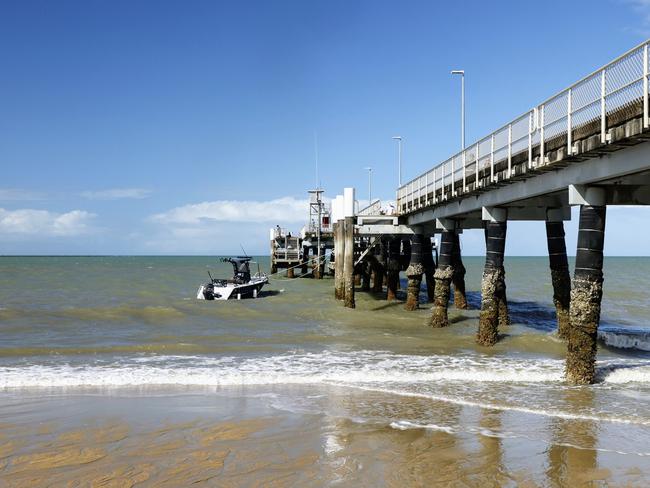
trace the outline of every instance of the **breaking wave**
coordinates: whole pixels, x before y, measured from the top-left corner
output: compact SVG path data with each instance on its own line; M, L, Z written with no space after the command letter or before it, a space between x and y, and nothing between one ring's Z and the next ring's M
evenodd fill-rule
M489 356L403 355L372 351L338 352L326 351L318 353L291 353L260 357L154 356L119 358L75 365L53 361L49 364L0 366L0 388L63 387L108 387L176 385L181 386L230 386L296 384L379 385L406 383L413 384L494 383L515 384L563 382L564 361L555 359L509 358ZM650 360L618 359L599 362L597 366L598 380L604 383L618 384L635 382L650 383Z
M650 330L633 329L629 328L623 329L611 327L601 327L598 334L599 339L607 346L623 349L633 349L643 351L650 351Z

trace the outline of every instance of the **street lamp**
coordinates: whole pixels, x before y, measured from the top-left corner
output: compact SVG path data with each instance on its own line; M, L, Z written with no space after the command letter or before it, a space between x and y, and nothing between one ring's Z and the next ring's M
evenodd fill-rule
M398 183L401 188L402 182L402 137L400 136L395 136L391 138L398 141Z
M372 168L370 167L365 167L364 169L368 171L368 178L369 198L369 205L373 204L372 203L372 181L371 177L372 173Z
M463 151L465 148L465 78L465 74L464 70L452 70L451 73L453 75L461 75L461 144Z

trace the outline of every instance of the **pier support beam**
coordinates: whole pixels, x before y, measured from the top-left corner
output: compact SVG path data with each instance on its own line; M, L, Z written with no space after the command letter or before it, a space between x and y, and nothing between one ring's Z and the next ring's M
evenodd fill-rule
M424 272L426 283L427 295L429 303L433 303L434 299L435 283L434 277L435 269L435 264L433 258L433 250L431 242L431 237L425 234L422 244L422 263L424 268Z
M387 300L395 300L397 292L399 288L400 258L400 248L401 240L398 238L391 238L388 243L387 283Z
M323 255L320 255L320 260L319 258L318 247L312 247L313 259L312 271L312 275L314 279L322 279L322 274L323 270L322 265L322 261Z
M309 256L309 248L307 247L303 247L302 258L301 274L302 276L306 276L308 272Z
M600 188L590 188L586 202L580 206L580 215L575 270L570 303L570 325L566 366L566 376L569 383L581 385L594 383L595 375L595 363L597 348L597 331L599 326L603 281L603 249L606 214L605 191Z
M460 238L458 232L454 232L453 236L454 238L454 243L452 260L452 264L454 271L452 278L452 282L454 287L454 304L456 309L467 309L468 307L466 297L465 278L466 270L463 264L461 255Z
M344 232L344 239L345 243L344 252L344 283L345 287L344 303L346 308L355 308L354 266L354 217L345 217Z
M383 288L384 279L385 273L384 242L380 241L376 247L375 256L375 262L373 288L373 292L378 293L382 292Z
M293 263L289 263L289 267L287 268L286 275L287 278L294 278L295 276L295 271L294 273L295 268L293 267L296 266L291 264Z
M410 261L405 273L408 279L407 292L407 298L405 308L409 312L417 309L419 305L419 295L424 268L422 262L422 244L424 237L419 228L411 238L411 254Z
M569 311L571 288L571 281L566 250L564 225L561 216L556 215L558 212L554 209L549 209L546 224L547 241L553 291L553 299L556 310L557 324L557 332L559 337L566 340L569 334Z
M479 320L479 327L477 335L477 343L486 346L493 346L498 340L498 328L507 318L507 306L505 302L505 270L503 266L507 226L506 209L491 209L493 215L489 215L486 224L486 259L482 282L481 310ZM505 311L500 310L505 306ZM505 313L505 318L501 317Z
M343 300L345 295L344 268L345 241L344 236L344 220L340 219L334 225L335 251L335 263L334 261L335 273L334 279L335 285L335 298L339 300Z
M357 286L361 286L362 284L362 273L358 268L356 273L354 275L354 285Z
M455 230L451 229L442 232L438 266L434 274L435 284L435 289L434 300L430 322L430 326L436 328L445 327L449 325L448 318L448 307L450 292L450 285L453 275L453 246Z
M369 291L370 289L371 274L370 267L368 262L363 262L360 264L362 271L362 284L361 286L363 291Z

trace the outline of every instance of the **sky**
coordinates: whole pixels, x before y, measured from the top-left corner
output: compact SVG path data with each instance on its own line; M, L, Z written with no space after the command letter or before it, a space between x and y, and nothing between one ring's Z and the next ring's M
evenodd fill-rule
M392 201L397 185L397 151L392 136L403 136L403 181L414 177L456 153L460 145L460 80L448 74L451 69L466 70L467 143L473 142L650 37L650 0L498 1L228 1L63 1L0 0L0 254L227 254L240 252L241 243L250 254L268 253L268 229L278 224L298 232L308 218L307 191L321 184L329 198L341 193L344 186L355 186L360 199L367 199L367 167L373 167L373 196ZM605 251L609 255L648 255L650 251L650 208L609 207ZM508 255L543 255L547 252L543 222L510 222L506 251ZM461 236L465 255L483 255L484 243L481 231L467 231ZM576 212L567 227L568 252L575 255Z

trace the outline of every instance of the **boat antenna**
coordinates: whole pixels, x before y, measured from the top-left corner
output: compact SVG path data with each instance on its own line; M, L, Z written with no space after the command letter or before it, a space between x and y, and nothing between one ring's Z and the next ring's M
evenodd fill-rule
M207 272L210 278L212 284L214 281L214 279L213 279L211 274L209 270L207 270Z
M240 246L243 252L245 257L249 257L244 248L243 247L243 246L240 242Z

